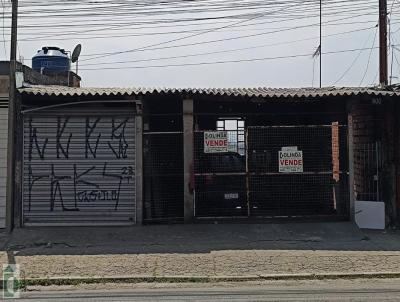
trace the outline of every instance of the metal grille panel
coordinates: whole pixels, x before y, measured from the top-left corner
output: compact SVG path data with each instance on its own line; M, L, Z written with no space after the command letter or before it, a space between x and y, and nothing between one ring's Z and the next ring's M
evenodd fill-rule
M169 221L175 220L179 221L183 220L184 211L183 198L183 135L181 132L171 133L154 132L152 133L144 133L144 215L144 220L148 222Z
M332 131L330 127L315 126L311 127L291 126L283 127L250 127L248 130L248 140L249 172L265 172L278 173L279 169L278 152L284 147L296 146L299 150L303 151L303 156L308 160L304 160L304 172L315 172L332 171Z
M381 201L382 195L381 189L382 185L382 181L381 177L383 164L382 161L382 142L373 142L375 143L357 144L354 149L355 181L354 189L355 187L355 196L357 200L366 201Z
M42 112L25 116L24 121L24 132L23 215L25 224L72 224L135 223L136 202L135 191L135 121L134 112L129 113L108 109L106 111L100 110L81 111L63 110L62 114L55 111Z
M196 185L195 204L195 213L196 217L240 217L247 216L248 212L247 207L246 179L244 175L202 175L195 178Z
M347 128L334 123L332 125L322 126L287 126L265 127L249 127L248 133L249 196L250 216L287 216L348 215L347 136ZM297 173L279 173L278 153L284 147L295 147L303 152L303 172Z
M332 125L248 127L245 135L246 141L245 156L239 152L211 153L204 153L204 131L195 132L195 215L200 218L213 217L277 217L334 216L347 217L349 209L347 143L347 127L332 122ZM290 173L279 171L279 152L284 148L296 148L303 153L303 172Z
M246 158L244 154L240 154L240 149L235 146L231 148L237 152L231 152L218 154L214 153L204 153L204 131L195 132L195 150L195 216L200 218L217 217L242 217L248 215L246 183ZM237 131L226 131L228 136L228 141L231 142L231 137L237 137ZM234 144L238 145L237 141L233 140Z
M298 174L296 175L253 176L250 177L250 213L254 216L289 216L328 215L335 214L335 207L333 195L333 184L331 175L304 175Z

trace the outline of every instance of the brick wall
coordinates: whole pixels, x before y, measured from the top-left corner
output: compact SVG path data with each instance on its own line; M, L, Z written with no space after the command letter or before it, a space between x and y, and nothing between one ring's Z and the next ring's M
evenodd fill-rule
M352 104L351 113L353 120L353 139L354 161L354 190L356 199L371 199L370 192L375 190L371 185L371 178L372 176L367 166L374 160L370 155L366 155L376 142L382 140L382 114L380 106L370 103L361 102Z
M25 82L36 85L55 85L75 87L80 87L80 82L81 78L73 72L65 73L50 75L41 74L37 72L26 66L23 66L24 80Z
M33 70L29 67L18 63L17 66L17 71L24 72L24 82L35 85L55 85L75 87L80 87L80 83L81 79L78 75L71 71L68 74L67 72L55 75L50 75L42 74L38 72ZM0 61L0 92L8 92L9 84L9 71L10 65L9 61Z
M394 146L395 150L395 159L396 167L395 165L396 177L396 206L398 215L399 217L400 209L400 131L399 126L400 128L400 122L399 118L395 119L395 130L394 132L395 142ZM396 109L393 113L398 117L400 116L400 105L396 103Z
M333 179L337 182L339 182L340 178L340 158L339 133L339 124L338 122L334 122L333 124L332 122L332 155L333 175Z
M399 124L400 108L396 100L386 99L378 100L370 99L352 105L351 112L353 120L353 130L354 134L353 138L354 160L354 190L356 199L361 200L379 200L385 202L386 220L388 224L394 224L398 219L398 212L400 208L400 198L398 193L400 189L400 137ZM378 195L376 187L379 184L379 193ZM375 176L378 169L378 177Z

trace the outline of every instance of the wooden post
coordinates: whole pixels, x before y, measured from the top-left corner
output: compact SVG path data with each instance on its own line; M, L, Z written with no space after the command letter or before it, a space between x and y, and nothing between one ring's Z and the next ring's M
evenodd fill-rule
M193 222L194 216L194 196L191 190L191 180L193 171L194 155L194 145L193 116L193 99L183 99L183 140L184 174L184 219L185 223L189 223Z
M141 101L137 101L136 104L136 172L136 224L139 225L143 224L143 126L142 109L142 105Z
M8 232L11 232L14 226L14 212L15 166L15 146L16 148L15 139L15 133L17 113L16 108L17 97L16 96L16 71L17 63L16 59L17 47L17 32L18 0L12 0L11 39L10 68L9 95L8 132L7 169L7 181L6 204L6 228Z
M23 137L24 132L23 116L21 113L21 95L16 95L15 113L16 123L14 129L14 145L15 143L14 152L14 175L13 212L14 228L21 227L23 226L22 214L23 204L23 194L22 190L23 174Z
M388 61L387 50L388 52L387 45L387 0L379 0L379 50L380 72L380 85L384 87L388 85Z

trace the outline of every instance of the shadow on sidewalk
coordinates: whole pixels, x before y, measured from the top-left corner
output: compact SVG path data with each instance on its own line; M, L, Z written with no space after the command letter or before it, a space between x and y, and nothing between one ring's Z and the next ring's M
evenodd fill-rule
M205 224L183 225L158 225L127 227L81 227L31 228L17 229L9 236L0 233L1 247L2 251L18 251L18 255L74 255L123 254L174 253L208 253L212 251L231 250L308 250L361 251L400 251L400 231L361 231L353 224L349 222L335 222L333 223L296 223L274 224Z

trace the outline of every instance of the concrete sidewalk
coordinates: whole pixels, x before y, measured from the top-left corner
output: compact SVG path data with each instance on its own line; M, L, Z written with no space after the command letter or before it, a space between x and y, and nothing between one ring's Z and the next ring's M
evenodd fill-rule
M332 275L387 274L400 275L400 232L361 231L351 223L297 223L293 224L264 224L186 225L152 226L124 228L60 228L46 229L42 228L17 230L10 236L1 235L0 239L3 243L0 259L0 263L19 263L26 278L91 278L95 277L108 278L174 278L178 277L209 278L256 278L261 276L318 275Z

